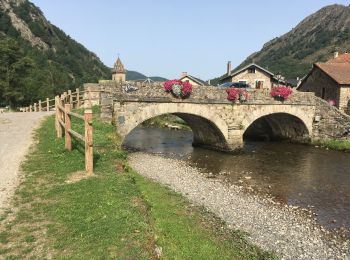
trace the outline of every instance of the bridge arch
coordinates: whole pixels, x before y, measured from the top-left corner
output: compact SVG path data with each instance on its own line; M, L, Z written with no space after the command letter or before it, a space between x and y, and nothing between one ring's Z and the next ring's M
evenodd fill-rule
M290 139L294 141L301 140L305 140L311 137L312 133L312 128L313 116L295 107L291 106L285 106L281 105L281 106L263 108L247 115L242 122L243 128L243 139L256 139L273 140Z
M125 124L119 124L118 130L123 137L124 138L136 127L146 120L165 114L173 114L184 120L192 130L193 134L193 145L198 146L202 146L214 149L223 150L230 150L229 146L227 142L228 138L228 127L225 121L207 106L203 106L195 104L181 103L161 103L153 104L149 103L141 107L134 112L131 108L132 113L126 113L123 115L125 118Z

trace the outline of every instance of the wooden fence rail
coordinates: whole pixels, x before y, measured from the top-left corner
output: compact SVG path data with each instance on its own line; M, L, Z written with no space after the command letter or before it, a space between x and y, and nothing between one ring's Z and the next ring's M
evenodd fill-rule
M69 90L61 95L61 99L64 100L64 103L69 103L71 106L71 108L77 108L79 109L82 105L84 101L84 95L85 91L81 91L78 87L74 93L70 90ZM25 112L38 112L49 111L55 109L55 99L51 99L47 98L46 99L45 101L39 100L38 103L34 103L34 104L27 107L21 108L20 111Z
M78 114L71 111L74 103L73 98L73 93L70 92L66 93L66 91L63 95L55 97L55 122L56 134L57 138L62 138L64 132L65 142L65 147L68 151L72 151L72 137L85 143L85 169L88 175L93 175L93 138L92 115L92 111L91 107L85 108L84 116ZM82 120L84 123L84 136L72 129L71 121L72 117ZM78 105L75 107L79 108L80 104L79 97L75 100ZM88 101L87 104L91 104L91 101ZM79 94L79 92L75 92Z
M54 110L55 112L55 120L56 138L65 138L65 147L68 151L72 151L72 138L74 138L85 143L85 169L88 175L93 175L93 133L92 120L91 97L90 89L87 90L86 100L84 100L84 95L85 91L80 91L78 87L75 92L69 90L60 96L57 96L53 99L46 98L44 102L40 100L32 105L21 109L24 112L38 112ZM84 135L81 134L73 130L71 121L72 117L82 120L84 124ZM85 107L84 116L71 111L72 108L80 109L83 103Z

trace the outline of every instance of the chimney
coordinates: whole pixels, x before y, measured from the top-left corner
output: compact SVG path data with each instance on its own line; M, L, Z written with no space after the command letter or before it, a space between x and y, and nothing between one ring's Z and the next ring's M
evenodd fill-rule
M231 61L228 61L227 64L227 76L230 76L231 74Z
M181 78L187 76L187 72L182 72L181 77Z
M338 57L339 55L339 53L338 52L334 52L334 59Z

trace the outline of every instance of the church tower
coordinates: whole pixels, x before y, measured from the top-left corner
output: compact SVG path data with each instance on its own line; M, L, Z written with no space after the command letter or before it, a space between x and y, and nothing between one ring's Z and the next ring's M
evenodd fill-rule
M118 58L116 62L115 61L114 68L112 70L112 79L113 81L122 82L126 81L126 69L125 71L124 66L121 61L119 57Z

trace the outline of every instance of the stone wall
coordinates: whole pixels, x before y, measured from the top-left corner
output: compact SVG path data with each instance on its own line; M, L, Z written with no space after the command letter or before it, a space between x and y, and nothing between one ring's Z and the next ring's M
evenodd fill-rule
M315 119L313 125L313 139L350 139L350 116L347 115L339 110L335 107L331 106L325 101L320 98L315 97L316 103Z
M344 112L346 112L348 108L348 103L350 99L350 85L342 85L340 89L339 109L343 111Z

